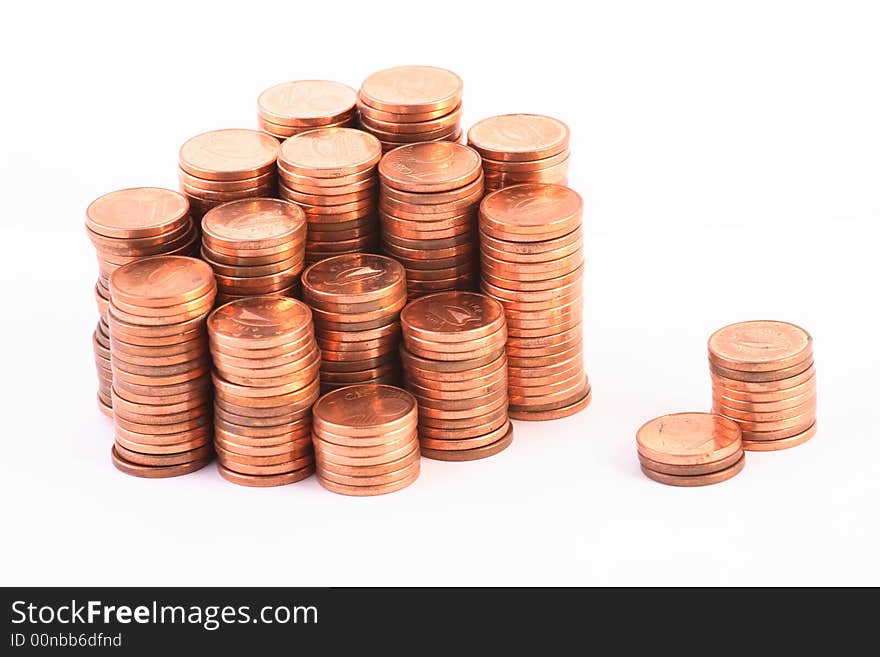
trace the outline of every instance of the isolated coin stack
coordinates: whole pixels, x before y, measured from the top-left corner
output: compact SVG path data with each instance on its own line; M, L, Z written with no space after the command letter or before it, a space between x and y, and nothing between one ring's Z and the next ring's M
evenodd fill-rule
M480 157L474 150L460 144L445 142L431 142L403 146L385 154L379 165L380 186L380 213L382 228L382 250L402 263L406 269L409 294L412 298L438 291L474 289L479 268L479 256L476 235L476 214L483 195L483 178Z
M460 78L450 71L441 68L426 66L402 66L382 70L368 77L363 83L358 94L358 105L361 127L375 136L382 142L383 150L389 150L407 143L435 141L458 141L462 135L461 122L463 84Z
M375 138L365 132L350 128L323 128L295 135L282 143L278 164L280 183L280 197L298 204L305 212L308 222L306 250L306 263L310 264L325 258L347 253L375 251L378 246L377 185L376 167L381 156L381 146Z
M570 134L568 126L559 120L547 116L531 114L509 114L487 118L473 125L467 133L468 144L479 152L482 158L487 192L511 185L526 183L552 183L566 185L568 181L570 152L569 147Z
M462 461L485 458L503 450L512 443L513 429L508 417L508 377L505 345L507 336L504 309L497 301L479 293L452 291L425 296L409 303L401 314L403 342L401 353L404 369L405 387L417 398L419 406L419 433L422 455L439 460Z
M707 485L722 482L736 475L743 469L745 462L740 430L736 423L719 415L708 413L679 413L659 417L646 423L637 431L637 449L641 468L644 474L653 480L669 485L690 487Z
M302 132L323 127L338 127L355 126L357 118L356 105L357 94L353 89L339 82L320 80L300 80L277 84L262 92L257 101L259 127L265 132L281 140Z
M86 226L89 237L95 247L99 266L99 277L95 287L95 299L101 316L92 338L99 380L98 397L99 407L106 415L112 415L112 380L108 315L110 302L109 277L114 270L123 265L148 256L164 254L194 255L199 239L189 212L189 205L185 197L175 191L159 188L133 188L115 191L100 197L90 204L86 211Z
M583 205L581 197L570 188L549 184L523 184L502 189L487 195L480 205L480 231L482 291L504 305L507 322L510 417L523 420L544 420L568 416L586 407L591 400L591 387L584 370L582 326L584 257L581 230Z
M315 343L311 312L307 306L298 300L273 296L239 299L217 308L208 319L208 328L215 369L213 377L215 389L215 443L221 476L240 485L265 487L289 484L302 480L315 472L311 439L311 408L319 395L319 379L320 353Z
M713 411L737 422L742 430L743 445L746 450L769 451L794 447L812 438L816 432L817 391L811 336L803 329L787 322L760 320L732 324L713 333L708 344L713 396Z
M309 267L303 274L302 283L303 300L311 307L314 318L316 339L322 353L321 382L323 391L360 383L398 384L400 375L398 348L400 336L399 314L407 301L405 271L399 263L384 256L368 254L348 254L323 260Z
M418 433L418 408L415 399L408 392L392 386L370 384L345 387L331 392L320 398L313 408L313 438L319 483L330 491L353 496L372 496L393 492L406 487L418 478L420 465Z
M279 145L276 139L260 131L245 129L224 129L204 133L194 137L184 143L179 152L179 179L182 191L189 199L194 219L199 220L209 210L222 203L245 198L276 196L277 184L276 162Z
M128 264L114 271L110 278L111 302L109 314L113 379L115 438L111 459L118 469L130 475L151 478L170 477L189 473L204 467L213 457L212 434L210 362L205 321L214 304L217 285L210 267L200 260L181 256L154 256Z
M255 198L225 203L209 211L202 219L202 258L212 266L218 283L218 304L248 296L272 295L298 296L300 274L304 266L306 231L306 218L301 208L285 200L266 198Z

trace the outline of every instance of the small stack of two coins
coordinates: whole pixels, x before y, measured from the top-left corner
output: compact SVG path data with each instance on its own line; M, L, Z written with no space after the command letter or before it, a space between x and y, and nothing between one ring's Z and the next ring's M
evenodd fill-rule
M343 388L329 393L320 398L313 408L313 438L319 483L330 491L353 496L372 496L393 492L406 487L418 478L420 467L420 457L418 435L418 407L412 395L398 388L384 385L357 385Z
M507 336L504 310L499 303L484 295L468 292L445 292L422 297L408 304L401 315L403 342L401 349L406 388L417 398L419 406L419 430L422 455L439 460L462 461L484 458L504 450L512 442L513 430L508 417L508 377L505 344Z
M300 80L278 84L262 92L257 101L259 127L265 132L281 140L312 129L327 127L340 127L353 126L356 122L357 114L355 106L357 94L352 88L338 82L322 80Z
M582 287L584 260L581 232L582 200L574 190L559 185L525 184L505 188L487 195L480 206L480 237L483 292L503 304L507 320L510 417L523 420L544 420L568 416L586 407L591 400L591 386L584 370L582 325L583 303Z
M475 124L468 130L468 144L479 152L483 160L486 190L492 191L506 186L527 183L550 183L566 185L568 180L570 150L569 145L570 136L568 127L561 121L547 116L530 114L512 114L490 117Z
M305 251L307 265L325 258L347 253L374 252L378 246L377 185L376 168L382 153L380 143L369 134L351 128L324 128L299 134L282 142L278 163L281 197L298 205L304 210L308 223L307 239Z
M211 210L202 218L202 257L214 270L219 289L218 304L250 296L274 295L285 296L297 296L299 292L299 276L304 266L304 254L306 235L306 217L298 206L280 199L259 198L228 202Z
M410 298L446 290L474 290L479 269L479 256L476 235L476 213L483 195L483 176L480 157L474 150L460 144L445 142L434 142L403 146L387 153L379 164L380 186L380 214L382 225L382 250L405 265Z
M170 477L188 473L204 467L213 457L210 364L205 321L215 302L216 284L210 267L202 261L183 256L155 256L119 267L110 277L111 303L109 312L113 376L115 439L112 455L113 465L127 474L149 478Z
M323 391L360 383L398 384L399 380L399 362L398 349L400 333L399 314L407 300L405 271L399 263L384 256L368 254L348 254L324 260L309 267L303 274L303 299L311 307L314 317L316 338L322 355L321 378Z
M215 367L213 378L215 389L215 443L221 476L240 485L265 487L294 483L307 477L315 470L311 438L311 407L319 395L318 369L320 365L320 353L315 343L311 313L306 305L294 299L268 296L241 299L221 306L212 313L208 321L211 350Z
M754 451L771 451L797 446L812 438L816 432L817 391L811 336L803 328L785 322L761 320L737 323L718 330L710 337L708 345L713 398L713 411L737 423L742 430L744 449Z
M203 133L186 141L179 151L179 179L182 192L189 200L194 218L199 221L207 211L225 202L246 198L275 196L277 184L276 163L279 145L276 139L260 131L245 129L225 129Z
M457 141L462 137L461 120L463 83L457 75L445 69L427 66L400 66L375 73L364 81L358 94L358 105L361 127L381 141L383 149L387 151L408 143L436 141Z

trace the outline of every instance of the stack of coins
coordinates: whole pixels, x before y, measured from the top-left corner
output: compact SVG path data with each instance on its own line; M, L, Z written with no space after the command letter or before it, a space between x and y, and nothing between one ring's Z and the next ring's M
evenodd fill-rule
M377 137L382 143L383 150L389 150L407 143L435 141L456 141L462 138L461 120L463 83L457 75L445 69L427 66L401 66L380 71L370 76L364 81L358 94L358 106L362 128Z
M474 290L479 265L476 238L476 213L483 195L483 179L480 157L474 150L460 144L445 142L432 142L403 146L386 154L379 163L380 186L380 210L383 251L405 265L410 298L445 290Z
M745 462L740 430L735 422L716 414L691 412L665 415L648 422L637 431L637 449L641 468L645 475L654 480L668 485L690 487L707 485L721 482L733 477L743 469Z
M568 416L586 407L591 400L591 388L584 370L582 326L583 303L582 286L584 258L581 231L582 199L576 192L564 186L545 184L525 184L505 188L487 195L480 205L480 237L483 292L496 299L504 306L507 320L510 417L524 420L543 420Z
M322 354L321 377L322 387L325 391L358 383L380 383L395 384L399 382L398 348L400 333L399 313L407 302L405 270L398 262L380 255L364 254L347 254L324 260L311 266L304 272L302 280L303 299L313 310L316 338Z
M112 272L120 266L151 255L174 254L194 255L198 240L186 198L174 191L160 188L135 188L115 191L100 197L90 204L86 212L86 226L89 237L95 247L99 266L99 276L95 289L95 298L99 309L100 319L93 336L93 343L99 380L98 399L99 407L104 414L112 415L111 369L108 312L110 303L109 278Z
M299 276L304 266L306 227L305 215L298 206L283 200L266 198L255 198L226 203L209 211L202 219L202 258L210 264L215 273L218 285L218 304L249 296L271 295L296 296L299 290Z
M326 394L313 407L313 437L319 482L330 491L342 494L358 496L372 496L393 492L406 487L416 480L419 474L418 409L415 399L405 391L391 386L370 384L345 387Z
M275 196L277 176L275 168L279 145L276 139L260 131L245 129L223 129L204 133L190 139L181 147L179 155L179 179L182 191L189 199L194 219L199 220L210 209L225 202L246 198Z
M375 251L378 245L378 223L376 211L377 193L376 167L381 156L381 146L375 138L364 132L350 128L323 128L302 133L285 140L281 146L278 164L281 197L298 204L305 212L308 221L306 260L308 264L340 254Z
M817 391L811 336L802 328L785 322L761 320L743 322L724 327L712 334L708 342L713 399L713 411L737 422L742 430L744 449L754 451L771 451L797 446L812 438L816 432Z
M569 128L563 122L547 116L530 114L511 114L487 118L473 125L468 132L468 144L478 151L482 157L487 191L492 191L506 186L525 183L552 183L566 185L568 180L569 162Z
M320 353L315 343L311 312L305 304L294 299L271 296L242 298L219 307L209 317L208 328L215 369L213 379L215 387L215 443L221 475L229 481L246 486L275 486L293 483L308 477L315 469L310 437L311 425L311 408L319 395L318 369L320 364Z
M205 466L213 457L212 436L210 361L205 323L215 301L216 283L210 267L200 260L181 256L155 256L127 264L114 271L110 279L111 303L109 312L113 377L115 443L112 449L112 461L118 469L130 475L152 478L171 477L195 471Z
M508 377L505 344L507 336L504 310L499 302L478 293L452 291L425 296L408 304L401 315L403 343L401 350L406 388L417 398L419 406L419 433L422 455L439 460L457 461L474 460L494 455L512 444L513 431L508 415Z
M341 83L322 80L300 80L278 84L262 92L257 101L259 127L265 132L281 140L309 130L325 127L343 127L356 125L356 104L357 94L353 89Z

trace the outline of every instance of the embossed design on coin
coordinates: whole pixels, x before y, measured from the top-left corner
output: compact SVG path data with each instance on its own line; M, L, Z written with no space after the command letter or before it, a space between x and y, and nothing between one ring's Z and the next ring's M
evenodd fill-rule
M298 122L320 119L330 119L350 113L356 104L356 92L348 86L338 82L322 80L297 80L278 84L262 92L258 99L258 105L261 112L265 117L277 123L294 125Z
M812 347L812 337L803 329L790 323L768 320L759 320L736 323L725 327L713 333L709 340L710 358L719 366L734 369L758 370L772 366L772 370L780 370L804 361L809 357Z
M311 321L311 312L307 306L293 298L261 296L241 299L224 305L216 309L208 318L209 331L213 334L218 334L239 340L251 339L256 340L280 337L302 330Z
M566 149L569 142L569 128L559 120L547 116L531 114L509 114L491 117L474 124L468 132L468 143L485 157L501 160L533 160L552 156Z
M741 449L741 431L738 425L730 419L711 413L680 413L658 417L644 424L637 432L637 442L640 453L653 460L671 464L701 464L721 460Z
M408 111L413 112L454 106L462 94L463 84L460 78L450 71L440 68L428 66L399 66L374 73L363 82L360 93L362 100L376 109L392 112Z

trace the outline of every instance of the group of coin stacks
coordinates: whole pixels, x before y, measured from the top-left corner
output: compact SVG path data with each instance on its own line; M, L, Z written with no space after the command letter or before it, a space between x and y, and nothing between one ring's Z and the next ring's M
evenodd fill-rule
M483 178L479 154L462 144L446 142L431 142L402 146L386 154L379 163L380 189L380 215L382 226L382 251L403 264L406 269L408 291L411 298L440 291L474 289L479 268L479 256L476 235L476 212L483 195Z
M181 148L179 154L179 180L182 192L188 198L193 216L198 221L209 210L225 202L247 198L274 196L276 192L276 163L279 147L278 140L260 131L245 129L225 129L203 133L188 140Z
M741 430L735 422L716 414L692 412L667 415L649 421L637 431L637 447L640 466L645 475L654 480L669 485L690 487L707 485L721 482L731 478L743 470L745 462Z
M95 298L98 306L100 318L93 336L93 343L99 382L98 391L99 408L106 414L112 415L112 374L110 358L110 330L108 322L108 312L110 304L109 278L113 271L121 266L149 256L167 254L193 255L197 247L198 235L190 215L188 202L180 193L160 188L136 188L116 191L102 196L90 204L86 212L86 226L88 235L96 250L99 268L99 277L95 287Z
M315 471L311 437L311 408L320 395L319 385L320 352L315 342L311 310L297 299L274 296L241 298L221 306L210 315L208 325L211 353L214 362L215 412L215 442L220 474L229 481L248 486L273 486L293 483L309 476Z
M166 477L189 473L204 467L213 457L211 364L205 322L215 303L216 284L212 270L204 261L185 256L156 256L126 264L114 271L110 278L111 300L109 314L113 378L115 441L111 455L116 467L127 473L143 477Z
M409 303L401 314L403 344L400 349L404 368L405 386L419 401L419 437L423 456L439 460L456 461L474 460L497 454L512 443L513 431L508 415L508 377L505 345L507 336L504 308L492 299L479 293L450 291L425 296Z
M468 132L468 144L481 154L487 192L511 185L527 183L550 183L564 185L568 183L569 161L569 129L564 123L547 116L531 114L511 114L487 118L473 125Z
M459 141L462 136L461 120L463 83L459 77L450 71L441 68L426 66L400 66L380 71L370 76L362 83L357 99L361 128L380 140L383 150L390 150L408 143L439 141Z
M277 84L262 92L257 101L259 126L261 130L281 140L309 130L327 127L345 127L355 125L357 120L356 103L357 93L347 85L338 82L319 80L301 80Z
M559 185L535 183L512 186L490 193L480 204L479 221L483 292L501 303L506 312L510 417L523 420L544 420L570 415L589 405L592 389L584 369L582 327L584 258L581 229L582 199L575 191Z
M760 320L737 323L721 328L710 337L708 344L712 389L713 411L736 422L741 429L744 449L754 451L771 451L797 446L812 438L816 431L817 392L811 335L802 328L785 322Z
M307 240L305 249L306 263L311 264L325 258L347 253L372 252L377 249L379 227L376 213L377 193L376 168L382 154L381 146L376 138L362 131L351 128L322 128L296 135L284 141L281 147L277 164L280 180L279 192L281 197L297 204L304 210L308 221Z
M218 286L218 304L248 296L269 295L298 296L300 274L304 266L304 253L306 237L306 220L302 209L294 204L279 199L265 198L254 198L225 203L207 212L202 219L202 259L209 263L214 271Z
M319 483L330 491L348 495L365 496L389 493L406 487L418 477L420 469L420 455L418 433L418 407L412 395L396 387L370 384L344 387L322 396L313 407L313 439Z
M398 348L400 333L399 315L407 300L405 272L399 262L383 256L370 254L347 254L323 260L309 267L303 274L302 283L303 300L311 307L314 319L316 340L321 350L321 383L324 392L349 385L371 383L397 385L399 381L399 363Z

